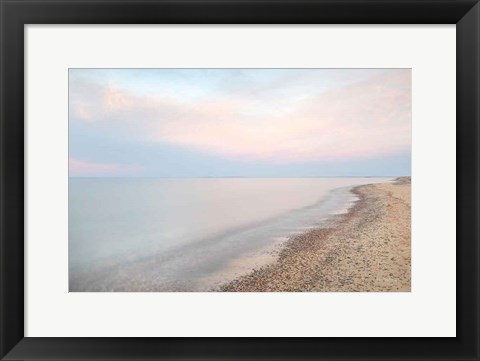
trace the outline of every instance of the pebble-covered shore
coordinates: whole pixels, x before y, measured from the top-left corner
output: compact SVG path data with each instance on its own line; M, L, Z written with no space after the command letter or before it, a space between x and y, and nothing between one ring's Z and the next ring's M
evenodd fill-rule
M288 241L280 253L276 262L255 271L221 287L219 291L256 292L278 292L283 291L300 292L304 291L355 292L411 291L411 186L409 177L401 177L392 183L374 184L356 187L352 191L359 196L359 200L349 212L333 221L330 228L316 229L297 236Z

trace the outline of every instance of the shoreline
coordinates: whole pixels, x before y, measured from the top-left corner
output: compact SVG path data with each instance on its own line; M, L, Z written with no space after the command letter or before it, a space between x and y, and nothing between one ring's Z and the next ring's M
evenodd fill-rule
M323 229L330 228L349 213L359 199L358 195L352 192L352 189L358 187L358 184L353 186L344 186L330 190L327 196L326 196L313 205L304 206L301 210L317 207L318 205L330 200L334 197L340 196L345 198L343 202L330 211L327 217L320 216L321 220L317 221L317 225L309 225L305 227L303 231L297 231L293 232L289 235L278 237L277 241L268 244L259 249L248 252L240 257L229 261L225 267L216 272L206 275L201 279L207 284L213 284L202 289L196 292L216 292L221 291L224 286L233 282L240 278L250 274L256 270L274 264L285 247L292 239L318 229Z
M350 191L359 198L346 214L334 216L327 227L314 229L291 238L283 244L275 262L255 270L219 287L216 291L231 292L302 292L306 291L325 292L409 292L411 288L410 212L410 198L411 188L410 177L398 177L394 182L370 184L353 187Z

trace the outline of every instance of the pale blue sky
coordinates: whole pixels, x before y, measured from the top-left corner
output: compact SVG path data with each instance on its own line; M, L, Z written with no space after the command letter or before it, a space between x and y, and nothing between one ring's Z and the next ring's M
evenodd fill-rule
M411 70L362 69L69 69L69 140L70 176L189 177L223 177L227 176L268 177L353 176L357 175L380 176L409 175L411 162Z

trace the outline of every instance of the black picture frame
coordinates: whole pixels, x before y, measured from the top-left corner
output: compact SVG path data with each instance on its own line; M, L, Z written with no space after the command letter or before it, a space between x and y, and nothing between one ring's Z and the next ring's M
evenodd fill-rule
M478 225L479 189L479 52L480 6L477 0L271 0L166 0L0 0L1 22L1 88L0 107L1 163L0 200L1 204L0 265L0 356L2 360L256 360L471 360L479 360L479 315L478 310L479 282L479 229ZM457 96L456 124L457 128L457 219L457 338L217 338L32 338L24 337L24 141L24 25L29 24L160 24L175 24L456 24Z

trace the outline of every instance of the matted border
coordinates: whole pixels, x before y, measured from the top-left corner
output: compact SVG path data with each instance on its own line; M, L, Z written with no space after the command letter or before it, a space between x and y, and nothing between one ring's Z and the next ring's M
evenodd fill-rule
M426 26L422 25L199 25L26 25L25 93L25 173L26 200L25 207L25 337L456 337L456 331L456 56L456 29L454 24ZM257 68L386 67L412 68L413 119L412 130L413 177L412 194L412 268L413 280L411 293L344 292L298 293L215 293L189 292L161 293L67 293L67 249L69 208L67 201L67 98L65 89L69 67L167 68L230 67ZM431 207L439 203L439 193L442 207Z
M0 356L7 360L60 359L90 360L95 359L310 359L376 359L417 360L424 359L478 360L478 309L478 185L479 65L479 39L480 7L476 0L393 1L383 0L311 1L227 1L181 1L88 0L74 1L64 0L42 1L1 0L1 123L1 178L0 187L1 211L0 267L1 276L0 323ZM23 238L24 234L24 98L24 24L70 24L88 24L229 23L362 24L421 23L426 24L457 23L457 271L457 338L451 338L351 339L339 338L243 339L130 338L24 338Z

